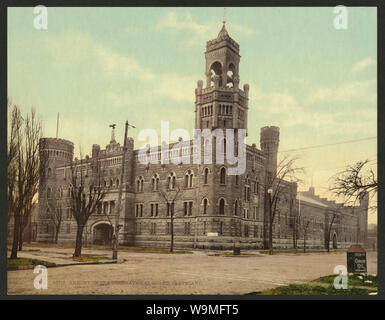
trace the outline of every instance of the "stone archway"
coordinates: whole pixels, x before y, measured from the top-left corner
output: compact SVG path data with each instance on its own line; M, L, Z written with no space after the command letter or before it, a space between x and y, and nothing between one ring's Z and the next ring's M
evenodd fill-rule
M99 245L110 245L112 240L113 229L111 225L106 222L102 222L97 224L93 227L93 243Z

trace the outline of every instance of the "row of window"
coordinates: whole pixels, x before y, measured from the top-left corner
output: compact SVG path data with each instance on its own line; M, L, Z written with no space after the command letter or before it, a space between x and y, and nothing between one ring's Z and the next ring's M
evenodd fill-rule
M231 115L232 113L232 106L230 105L223 105L219 104L218 114L221 115Z
M63 187L59 187L56 191L56 199L62 199L64 196L69 197L71 196L71 188L67 188L66 191L65 196ZM110 179L109 182L105 180L104 179L103 185L105 188L118 187L119 187L120 183L120 180L118 179L114 180ZM53 196L53 192L51 187L47 187L46 194L47 192L47 199L51 199Z
M160 160L161 160L162 156L162 151L164 159L174 159L181 156L190 156L191 154L196 155L198 150L195 144L192 148L192 153L191 150L191 146L175 149L159 151L154 152L140 153L138 155L138 159L141 163L145 163L147 158L149 161Z
M65 215L63 215L63 208L59 207L57 208L55 208L56 219L72 219L72 211L71 207L69 207L65 208ZM51 218L51 209L48 207L46 210L46 219Z
M231 115L232 113L232 105L225 105L219 104L218 113L220 115ZM213 106L211 105L203 107L202 108L202 117L214 115L213 114Z
M263 236L263 226L254 226L244 225L243 228L239 225L230 225L228 231L231 236L237 236L250 237L252 236L256 238ZM148 233L152 235L161 234L171 235L171 222L167 222L164 229L159 230L159 226L156 222L152 222L147 225L148 229ZM192 229L192 222L183 222L183 235L191 235L195 233L195 230ZM197 230L197 235L206 235L208 231L207 222L202 222L199 227L199 230ZM138 221L135 225L135 233L139 235L143 233L143 223ZM220 235L224 235L224 222L219 222L216 232ZM174 235L177 234L180 228L175 228L174 224ZM253 228L253 233L251 232L251 228Z
M42 151L44 152L50 157L57 156L55 157L60 157L68 159L71 159L72 154L68 152L64 151L50 150L46 150Z
M202 116L214 115L213 114L213 105L209 105L209 106L202 107Z
M188 170L185 174L184 185L185 188L191 188L194 186L193 183L194 173L192 170ZM167 181L167 186L169 190L175 189L176 181L176 176L174 172L169 174ZM158 191L159 187L160 179L158 174L154 174L154 175L151 179L151 191ZM144 192L144 180L143 176L139 176L136 181L136 192ZM227 175L225 166L220 169L220 184L225 185L226 183L226 179ZM208 181L209 175L209 169L205 167L204 172L204 184L207 185L209 180ZM258 195L259 192L259 181L254 181L253 184L253 192ZM245 201L250 201L250 188L248 185L245 190ZM235 185L239 185L239 177L237 174L235 177ZM250 184L250 180L247 175L246 180L246 184Z
M258 220L258 206L254 206L252 216L249 212L249 209L245 208L243 209L242 218ZM193 216L193 201L183 201L183 216ZM159 203L150 203L150 217L159 217ZM144 212L144 203L137 203L135 206L135 217L143 217L145 213ZM219 215L225 215L225 210L226 202L224 198L219 199ZM166 216L168 217L175 213L174 208L174 202L166 204ZM234 205L233 212L234 216L238 216L241 212L241 207L238 200L235 200ZM203 208L202 214L207 214L208 206L208 199L204 198L202 202Z

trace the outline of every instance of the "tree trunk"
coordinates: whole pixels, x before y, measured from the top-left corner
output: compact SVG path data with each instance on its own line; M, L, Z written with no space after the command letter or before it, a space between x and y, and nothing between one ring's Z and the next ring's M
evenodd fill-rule
M306 251L306 233L304 233L304 241L303 250L305 254Z
M22 251L23 247L23 226L20 226L19 231L18 247L18 251Z
M59 229L57 226L55 229L55 236L54 243L57 244L58 242Z
M297 249L297 245L296 236L297 238L296 229L296 222L294 222L293 227L293 248L296 249Z
M73 257L81 257L82 242L82 238L84 226L80 225L78 225L77 228L76 240L75 247L75 251L73 255Z
M273 255L273 221L270 220L269 229L269 254Z
M171 235L170 252L173 252L174 246L174 223L173 219L174 213L174 203L172 203L171 212L171 224L170 229Z
M14 224L13 237L13 241L11 254L10 258L13 259L17 259L18 243L19 237L20 221L20 217L18 214L14 214Z

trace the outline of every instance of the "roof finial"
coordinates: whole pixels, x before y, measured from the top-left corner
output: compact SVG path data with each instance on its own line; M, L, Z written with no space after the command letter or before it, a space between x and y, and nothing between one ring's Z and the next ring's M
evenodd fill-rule
M226 8L224 8L224 14L223 21L223 25L225 25L226 21Z

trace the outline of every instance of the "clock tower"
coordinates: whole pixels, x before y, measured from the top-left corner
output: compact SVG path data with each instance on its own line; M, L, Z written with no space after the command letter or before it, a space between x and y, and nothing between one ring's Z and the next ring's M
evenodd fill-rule
M205 69L206 83L205 87L202 80L197 81L197 87L195 91L195 129L203 129L209 128L213 130L217 128L228 129L247 129L248 101L249 85L245 84L242 91L239 87L240 80L239 75L239 64L240 60L239 49L239 44L230 37L226 29L224 20L222 28L216 38L207 42L205 55L206 65Z

